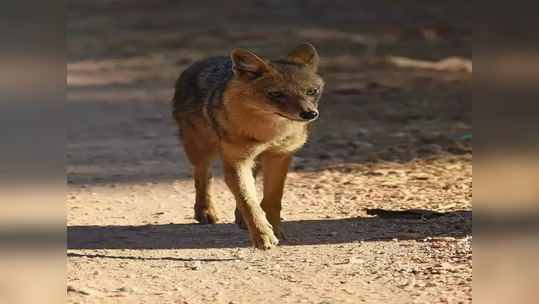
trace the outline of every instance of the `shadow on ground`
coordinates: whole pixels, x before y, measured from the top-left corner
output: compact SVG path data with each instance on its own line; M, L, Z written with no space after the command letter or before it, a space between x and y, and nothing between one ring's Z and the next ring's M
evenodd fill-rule
M240 229L234 224L205 225L193 224L168 224L164 225L126 226L67 226L67 250L94 249L191 249L248 247L250 244L247 232ZM370 241L391 240L395 238L400 240L421 239L427 237L453 236L457 237L470 235L472 231L472 220L471 211L450 212L445 216L436 219L410 220L399 219L383 220L373 217L363 217L329 220L319 220L291 221L283 223L288 236L287 240L282 242L282 246L313 245L349 243L361 241Z

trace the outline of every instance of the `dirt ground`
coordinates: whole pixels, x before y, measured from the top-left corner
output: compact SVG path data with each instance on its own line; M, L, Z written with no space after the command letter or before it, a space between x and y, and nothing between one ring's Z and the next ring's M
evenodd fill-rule
M401 68L385 61L388 55L424 60L439 60L453 55L471 59L471 2L465 1L146 1L138 0L110 1L68 0L67 27L67 303L333 303L472 303L472 163L470 135L472 131L472 77L470 71ZM194 189L190 167L177 136L169 111L175 77L194 60L214 55L223 55L240 46L269 57L282 55L302 40L317 45L322 60L320 72L328 84L309 144L297 154L289 174L283 204L284 227L289 238L276 249L265 252L251 249L248 234L233 223L234 202L216 163L214 171L218 177L215 188L222 223L214 226L197 225L193 219ZM366 214L365 208L403 209L426 208L448 213L436 219L381 219Z

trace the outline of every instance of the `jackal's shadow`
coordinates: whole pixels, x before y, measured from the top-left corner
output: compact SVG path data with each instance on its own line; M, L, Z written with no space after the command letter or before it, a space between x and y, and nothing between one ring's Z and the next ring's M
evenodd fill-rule
M235 224L204 225L192 224L169 224L165 225L121 226L67 226L67 249L183 249L248 247L250 244L247 232L239 229ZM288 236L287 240L282 242L282 246L349 243L357 241L390 240L394 238L403 239L418 239L430 236L462 236L471 234L472 224L471 212L454 212L438 219L420 220L406 220L402 219L382 220L378 218L354 218L327 220L288 221L283 223Z

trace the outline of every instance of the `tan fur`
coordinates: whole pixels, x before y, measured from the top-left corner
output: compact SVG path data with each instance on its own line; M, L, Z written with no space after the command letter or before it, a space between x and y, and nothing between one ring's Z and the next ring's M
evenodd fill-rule
M186 115L192 105L178 98L174 110L174 115L182 132L185 151L194 167L194 175L196 191L195 216L199 222L213 224L219 221L212 195L213 174L209 170L217 154L222 158L225 182L233 193L237 203L236 222L247 227L254 246L261 249L269 249L278 243L277 237L284 238L280 215L284 184L293 153L302 147L307 139L309 122L297 115L306 111L316 111L323 84L322 79L316 75L318 57L314 48L309 44L301 44L282 62L273 62L261 58L246 50L235 50L232 54L234 76L226 84L220 100L210 99L200 108L203 112L198 115ZM255 176L261 168L263 173L264 194L261 204L257 198L255 186ZM284 92L284 97L275 98L268 95L272 91ZM183 86L182 77L177 84L177 90L182 90ZM314 89L319 90L316 96L311 96ZM191 83L188 78L184 83Z

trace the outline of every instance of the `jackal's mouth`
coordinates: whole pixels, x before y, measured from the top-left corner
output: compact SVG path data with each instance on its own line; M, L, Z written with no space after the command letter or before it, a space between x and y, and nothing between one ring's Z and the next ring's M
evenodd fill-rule
M292 118L288 116L284 115L280 113L276 113L277 115L287 119L290 120L300 122L308 122L311 120L298 119Z
M283 114L275 112L275 114L279 115L280 116L289 120L300 122L311 122L317 119L316 118L316 117L312 119L303 119L299 117L297 118L293 118L289 116L287 116Z

